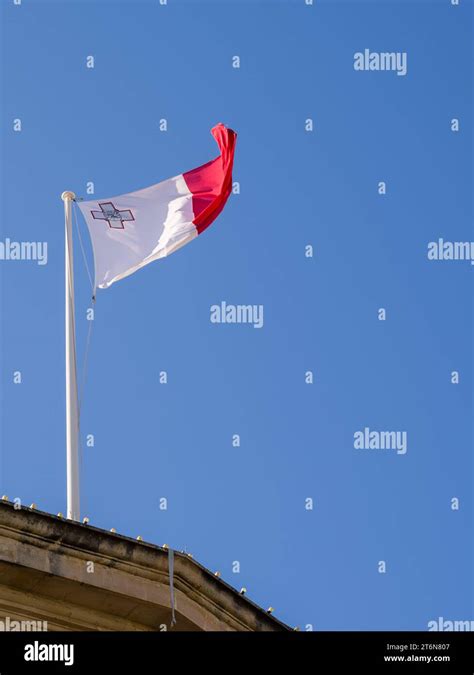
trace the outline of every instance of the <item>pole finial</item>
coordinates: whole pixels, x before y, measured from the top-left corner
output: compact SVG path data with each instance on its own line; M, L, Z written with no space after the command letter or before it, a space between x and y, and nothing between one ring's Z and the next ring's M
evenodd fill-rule
M64 191L61 196L61 199L64 201L69 200L73 200L73 202L76 198L76 196L74 192L70 191Z

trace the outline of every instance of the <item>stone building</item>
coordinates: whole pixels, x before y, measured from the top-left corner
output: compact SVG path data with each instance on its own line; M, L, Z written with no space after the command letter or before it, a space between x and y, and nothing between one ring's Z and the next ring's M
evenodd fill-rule
M13 631L18 624L31 629L33 622L47 622L47 630L132 631L288 631L288 627L195 561L187 554L174 551L25 507L19 508L4 499L0 504L0 628Z

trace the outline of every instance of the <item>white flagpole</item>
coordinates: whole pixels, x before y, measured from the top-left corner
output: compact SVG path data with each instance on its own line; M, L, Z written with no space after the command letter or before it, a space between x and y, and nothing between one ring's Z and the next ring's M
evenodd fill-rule
M72 203L76 196L73 192L66 191L60 196L64 202L65 218L65 338L66 366L66 430L67 452L67 519L79 520L80 514L79 485L78 427L78 402L76 368L75 332L74 294L72 223Z

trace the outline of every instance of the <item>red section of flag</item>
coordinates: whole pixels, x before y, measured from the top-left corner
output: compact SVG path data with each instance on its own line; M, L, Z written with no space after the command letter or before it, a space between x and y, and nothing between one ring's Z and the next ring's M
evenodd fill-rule
M237 135L233 130L227 128L219 122L211 131L217 143L221 153L218 157L204 165L183 174L184 179L192 195L192 202L193 212L195 217L193 221L200 235L215 219L223 209L232 189L232 171L236 139Z

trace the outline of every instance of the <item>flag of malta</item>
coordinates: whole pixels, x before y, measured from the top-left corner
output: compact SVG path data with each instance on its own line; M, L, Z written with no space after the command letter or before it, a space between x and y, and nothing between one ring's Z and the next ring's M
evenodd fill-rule
M219 123L211 131L219 147L220 156L202 166L144 189L127 194L95 201L85 201L78 204L85 219L90 233L94 254L96 287L106 288L151 262L169 255L199 235L212 223L222 210L232 190L232 171L236 138L236 132Z

